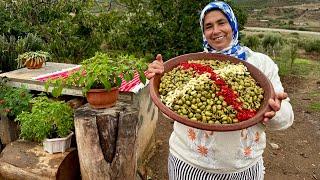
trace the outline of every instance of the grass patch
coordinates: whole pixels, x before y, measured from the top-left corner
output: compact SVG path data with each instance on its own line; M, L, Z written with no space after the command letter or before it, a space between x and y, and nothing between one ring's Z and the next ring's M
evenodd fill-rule
M320 62L316 61L311 61L313 60L299 58L295 59L293 64L291 66L291 62L288 60L283 59L281 58L277 58L275 62L276 62L279 68L279 74L283 76L291 74L294 75L306 77L306 76L311 75L320 77Z
M320 92L311 92L310 95L310 97L315 98L316 97L320 97Z
M314 103L310 104L310 109L314 110L315 111L320 111L320 102L316 102L318 103Z

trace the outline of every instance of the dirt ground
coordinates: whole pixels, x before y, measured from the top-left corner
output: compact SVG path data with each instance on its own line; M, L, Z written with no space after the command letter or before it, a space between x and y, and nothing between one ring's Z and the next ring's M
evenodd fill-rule
M280 131L267 131L267 147L264 153L264 161L266 169L265 180L320 180L320 112L315 111L310 108L310 104L320 102L320 78L304 78L291 76L289 77L282 77L283 86L288 93L294 110L295 118L294 124L286 130ZM168 140L172 130L172 122L160 115L156 132L156 146L154 147L149 159L143 169L148 174L148 179L157 180L164 180L168 179L167 172ZM271 147L270 143L278 145L279 148Z

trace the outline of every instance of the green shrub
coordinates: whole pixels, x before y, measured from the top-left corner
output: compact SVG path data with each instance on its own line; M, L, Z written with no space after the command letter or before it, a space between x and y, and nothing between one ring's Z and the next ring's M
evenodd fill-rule
M15 60L18 56L18 54L15 49L16 49L16 40L14 36L10 36L8 39L5 35L0 35L0 69L3 73L4 72L10 71L16 69L17 65L16 61Z
M29 33L28 34L26 37L18 39L16 46L16 52L17 50L18 54L21 54L25 52L32 51L37 51L42 50L45 44L45 42L39 37L35 34Z
M259 33L258 36L261 40L264 36L264 34L263 33Z
M280 35L276 34L266 34L262 40L262 45L264 49L268 54L272 54L273 58L275 58L281 50L281 48L284 42L283 38Z
M6 85L4 80L0 80L0 114L4 115L9 117L9 119L13 119L23 111L27 111L30 110L29 101L31 100L32 96L27 89L23 88L14 88Z
M246 38L242 38L242 43L246 46L250 48L255 51L258 50L258 49L261 44L260 39L257 37L259 36L253 35L249 36L244 37Z
M315 52L320 53L320 40L318 39L316 40L306 40L303 42L303 46L306 52Z
M51 138L66 137L74 127L73 122L73 112L72 108L65 103L64 102L51 100L44 96L39 96L31 100L32 107L31 112L24 111L16 117L16 121L18 121L21 128L21 132L20 136L25 139L28 140L40 142L47 138Z
M99 50L101 43L105 37L105 33L108 32L107 26L102 22L100 16L91 13L90 9L95 2L91 0L87 1L52 1L34 0L12 1L7 0L3 1L0 1L0 22L4 22L0 28L0 33L7 37L11 36L19 40L18 47L17 45L18 54L28 51L44 50L52 54L54 59L60 62L65 62L78 63L84 58L92 56L95 52ZM38 44L44 47L36 47L37 42L41 42Z
M109 48L115 50L121 49L126 51L131 54L132 53L145 56L150 54L154 56L159 53L163 55L165 60L172 57L183 54L193 52L203 51L202 44L202 35L199 23L199 15L202 9L209 1L200 0L196 3L188 0L178 1L162 0L164 1L152 0L143 2L139 1L123 0L122 2L127 9L127 11L112 30L106 43ZM246 20L246 14L237 6L230 2L233 7L238 19L240 28L241 30Z

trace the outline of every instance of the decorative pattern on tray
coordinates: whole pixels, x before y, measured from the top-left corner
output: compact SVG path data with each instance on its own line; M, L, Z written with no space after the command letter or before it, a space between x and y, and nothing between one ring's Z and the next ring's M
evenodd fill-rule
M121 93L122 92L130 92L137 93L146 86L148 85L149 81L148 79L146 83L146 84L141 83L140 79L139 78L139 74L137 73L136 72L132 81L126 82L122 77L123 81L119 89ZM66 78L67 77L71 74L80 69L80 65L77 65L77 66L59 71L42 75L41 75L34 78L32 79L44 82L48 80L49 79ZM146 75L149 73L145 72L145 76Z

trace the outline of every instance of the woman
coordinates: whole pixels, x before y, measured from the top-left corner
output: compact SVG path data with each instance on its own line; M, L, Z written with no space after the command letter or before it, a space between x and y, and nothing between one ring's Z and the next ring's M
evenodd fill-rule
M262 155L266 145L266 139L265 130L266 126L270 129L278 130L285 129L291 126L293 122L293 111L286 94L283 89L278 73L278 67L269 57L263 54L255 52L246 47L240 46L238 42L238 28L236 18L232 10L229 5L223 2L211 2L201 11L200 22L203 34L203 41L204 51L210 53L221 53L236 57L253 65L262 71L270 80L275 90L276 94L275 99L270 99L269 104L273 111L264 113L264 122L248 128L237 131L227 132L211 132L197 129L186 126L177 122L174 123L174 130L169 140L170 150L168 167L169 173L169 179L173 180L178 179L189 180L215 179L219 180L224 179L263 179L264 175L264 169ZM156 73L163 73L163 63L161 55L157 55L156 60L149 65L149 73L148 78L152 78Z

